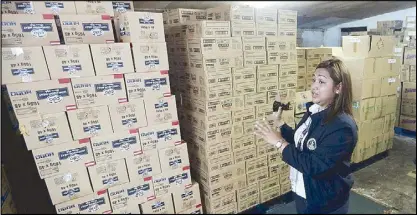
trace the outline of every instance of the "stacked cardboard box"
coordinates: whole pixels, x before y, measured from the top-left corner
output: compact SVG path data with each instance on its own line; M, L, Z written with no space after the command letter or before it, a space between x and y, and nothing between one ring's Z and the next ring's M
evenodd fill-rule
M358 131L359 139L352 157L352 161L356 163L367 159L375 155L392 148L392 139L394 135L395 111L397 99L397 88L400 86L399 75L401 65L400 58L394 54L395 40L393 36L380 36L376 35L370 36L343 36L343 60L351 74L353 95L353 114L359 128ZM383 48L379 45L383 43Z
M86 20L95 16L103 18L108 15L59 15L66 45L46 46L34 46L47 43L38 43L31 38L20 38L20 43L9 43L10 47L2 48L2 81L6 84L3 91L12 115L25 141L28 150L32 151L39 175L45 182L52 201L58 213L183 213L202 211L198 183L191 181L187 144L182 140L177 113L175 96L170 94L169 67L163 25L162 13L125 12L119 14L121 33L120 38L128 43L107 43L114 40L111 21L107 18L95 20L93 30L109 30L110 34L95 34L94 37L82 34L66 34L66 25L76 25L73 20ZM28 20L37 15L15 15L11 20ZM77 4L94 4L90 2L77 2ZM101 20L108 25L97 24ZM67 31L74 31L73 27L68 27ZM143 20L138 23L131 20Z
M16 214L17 212L14 202L12 198L11 189L9 181L7 178L6 172L3 163L1 166L1 213L4 214Z
M294 103L297 73L296 32L296 13L292 11L258 10L245 6L233 8L228 6L207 9L207 21L185 21L177 23L170 22L172 15L167 11L165 16L168 21L165 26L172 80L173 91L178 98L179 114L183 136L189 145L189 152L193 175L200 184L205 213L237 213L288 192L290 188L288 177L289 168L281 159L276 149L261 139L254 136L254 124L257 120L268 119L272 112L272 104L276 94L280 92L283 102ZM294 110L284 112L287 122L294 125ZM281 23L281 29L282 35L279 35Z

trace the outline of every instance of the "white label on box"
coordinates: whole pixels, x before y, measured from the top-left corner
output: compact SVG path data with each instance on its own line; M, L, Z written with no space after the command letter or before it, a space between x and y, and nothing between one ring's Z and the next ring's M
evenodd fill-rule
M392 64L396 63L396 59L388 59L388 63L391 64Z
M350 38L350 42L355 43L359 43L361 40L359 38L353 37L354 38Z
M388 81L388 83L392 83L396 82L396 78L389 78Z
M394 52L397 53L402 53L402 50L404 49L400 48L394 48Z

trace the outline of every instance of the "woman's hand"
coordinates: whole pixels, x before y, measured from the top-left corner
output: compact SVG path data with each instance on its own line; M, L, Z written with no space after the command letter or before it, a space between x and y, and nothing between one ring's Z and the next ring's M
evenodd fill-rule
M267 142L275 146L278 141L284 141L282 137L281 133L274 129L264 120L260 121L257 121L255 125L255 133L257 136L262 138Z

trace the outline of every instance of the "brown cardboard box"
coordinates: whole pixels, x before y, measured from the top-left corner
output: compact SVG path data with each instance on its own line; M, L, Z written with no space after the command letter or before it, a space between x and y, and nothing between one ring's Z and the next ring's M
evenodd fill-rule
M197 175L198 175L201 184L208 186L212 186L229 181L235 178L237 178L246 174L245 167L245 162L239 162L241 163L236 163L222 169L214 171L206 172L199 170Z
M67 118L64 112L52 114L47 114L29 117L21 118L19 121L19 129L22 133L24 139L28 150L31 150L39 148L47 147L72 141L72 137L68 123Z
M115 160L98 163L96 165L88 167L88 170L93 188L94 191L96 192L107 189L113 186L129 182L129 179L126 167L125 159L118 159L120 160Z
M383 73L376 69L375 68L376 58L344 58L343 60L345 64L350 72L353 80L358 80L378 78L383 76Z
M190 68L192 69L197 68L204 71L205 72L214 72L218 70L224 69L228 69L234 67L240 68L243 67L243 52L239 51L233 51L235 52L222 53L218 52L217 54L209 55L205 55L193 53L189 53L189 58Z
M382 79L379 78L375 79L368 79L356 80L355 78L353 82L352 80L352 87L353 99L356 100L364 99L374 97L379 97L381 94L381 80Z
M109 112L111 119L112 125L114 132L130 131L139 128L145 127L148 125L144 105L143 99L138 99L136 100L131 100L130 102L119 104L109 105Z
M381 117L383 109L383 106L382 97L378 97L376 98L375 99L374 112L373 119L375 119Z
M416 82L416 66L412 65L410 65L410 71L409 69L410 73L409 80L411 82Z
M48 68L43 53L42 47L16 47L12 48L2 48L2 84L9 84L16 83L37 81L46 80L50 79L48 72Z
M173 201L176 213L193 209L194 207L200 205L201 207L201 203L199 185L197 182L193 181L191 187L187 188L176 188L174 192L172 193Z
M238 163L252 159L256 158L257 157L256 152L256 148L254 147L250 147L252 148L246 148L239 150L234 151L234 163Z
M75 214L79 213L86 214L96 214L94 213L103 214L107 214L112 212L110 202L107 194L107 190L104 190L82 197L55 205L56 210L58 214Z
M402 98L405 99L416 99L416 83L408 82L404 82L402 85Z
M183 169L179 169L172 171L167 171L163 173L153 176L153 180L155 193L156 196L160 196L168 194L175 192L175 190L187 188L192 186L191 176L190 173L189 166L185 167L181 168Z
M190 123L194 126L204 130L209 130L225 128L229 128L232 124L232 120L230 112L226 112L222 114L212 114L204 115L200 113L196 112L190 112L192 113L187 113L187 117L190 119Z
M278 81L278 65L259 65L256 67L257 75L257 81L258 83L262 82L271 82Z
M265 51L245 51L243 52L244 60L244 65L245 67L250 66L261 65L265 65L267 61L266 59L266 55L267 56Z
M380 36L374 35L370 36L343 36L342 43L343 50L344 56L349 57L378 57L393 56L394 45L395 41L394 42L394 37L390 36Z
M187 42L188 51L191 53L197 53L205 55L206 54L215 54L219 52L225 52L242 51L242 38L238 37L231 37L229 38L202 38L188 39ZM265 45L264 44L263 49L265 49Z
M90 44L109 43L113 43L114 41L113 29L110 16L108 15L60 15L60 22L64 38L65 44L75 44L86 43Z
M243 211L247 210L259 204L260 204L259 193L258 194L258 195L252 197L246 200L240 201L238 201L238 210L237 210L239 213Z
M255 108L251 107L253 108L249 108L241 110L232 111L232 117L233 123L247 122L252 121L255 119Z
M97 76L114 74L131 73L135 72L133 64L132 55L129 43L115 43L111 44L90 44L91 49L91 53L93 60Z
M297 87L297 76L286 76L288 77L283 77L279 78L279 90L294 89L298 88Z
M178 145L158 150L159 152L159 156L161 168L162 172L169 171L178 170L176 169L181 169L186 166L189 166L190 164L188 156L187 144L184 141L183 143Z
M136 72L140 73L147 72L151 72L162 71L167 72L169 69L167 50L165 42L151 43L138 43L134 42L136 43L132 43L132 52L134 57L134 61Z
M289 182L281 185L280 195L283 195L291 191L291 183Z
M207 18L208 20L235 21L240 21L255 22L255 9L252 7L245 5L233 5L235 6L227 5L223 5L216 7L207 9Z
M381 115L386 115L391 114L396 112L397 95L390 95L390 96L386 96L382 97L382 111Z
M12 14L2 14L2 43L3 47L13 47L32 46L55 45L60 44L60 40L58 34L58 32L53 15L51 14L18 14L20 15Z
M404 47L404 64L407 65L414 65L415 67L416 63L416 48L410 48L406 47L405 49Z
M290 169L288 164L284 164L282 167L282 172L280 174L280 185L282 185L286 184L290 182Z
M283 24L297 24L297 11L288 10L284 10L280 9L278 11L278 23Z
M161 173L160 163L159 159L158 152L155 148L154 150L149 150L145 151L141 154L135 155L136 156L127 157L126 160L127 169L129 174L130 181L145 179L151 176L154 176Z
M174 25L178 24L182 24L182 25L186 24L190 21L195 21L206 20L207 18L207 12L206 10L198 9L190 9L179 8L175 9L170 9L168 12L168 20L167 24Z
M109 114L107 106L98 106L100 107L85 108L67 112L69 121L71 128L73 139L77 140L87 138L113 133Z
M298 72L297 74L298 69L297 64L283 64L279 65L279 79L291 76L292 77L297 76Z
M32 3L35 10L34 10L36 14L52 14L56 15L69 14L76 14L76 9L74 1L33 1Z
M266 118L267 119L271 116L273 112L272 108L270 104L264 104L266 105L258 106L254 109L256 109L256 119L261 120Z
M300 92L308 90L306 88L306 86L307 84L305 79L297 79L297 89L296 87L297 92Z
M266 93L259 93L257 94L245 95L244 98L245 108L248 108L257 106L261 105L266 104L266 98L267 100Z
M381 89L380 97L381 96L392 95L396 95L397 93L397 88L401 85L399 80L398 75L394 76L387 76L382 78Z
M171 96L159 98L148 98L146 103L145 104L145 108L148 121L148 125L155 125L169 122L176 121L178 120L176 104L175 96L173 95Z
M265 42L265 37L249 36L243 36L242 39L243 46L242 51L261 51L265 52L266 51Z
M84 14L91 15L107 15L114 16L113 7L112 2L110 1L75 1L75 3L77 14L82 15L86 15Z
M251 173L248 173L247 176L247 181L248 185L250 185L262 180L268 178L269 174L268 169L268 167L266 167L261 169L260 169Z
M72 79L72 84L74 91L74 93L78 108L93 107L104 105L108 105L120 103L127 102L125 85L123 79L123 74L113 74L115 75L110 75L94 77L76 78Z
M232 140L231 142L233 151L241 149L248 148L255 145L255 136L252 134L247 134L247 135L240 137L236 138L232 138Z
M202 204L198 204L194 206L193 206L189 209L184 211L176 212L176 214L203 214L203 211Z
M153 200L145 202L141 204L140 203L140 207L142 214L174 214L174 208L171 195L169 194L157 197Z
M298 75L302 75L307 74L307 60L305 59L298 59L297 62L298 68L297 73Z
M139 205L148 201L155 199L154 191L153 188L153 184L151 178L147 178L146 180L139 180L133 181L129 183L126 183L111 187L108 190L110 202L112 207L113 213L131 213L140 214Z
M119 16L120 38L122 42L142 42L140 43L153 42L160 43L165 42L164 30L163 25L163 17L161 13L137 12L125 12Z
M401 64L401 58L399 57L383 57L379 58L376 58L375 61L375 67L374 69L376 74L381 74L381 76L398 76L399 72L400 74Z
M129 11L134 11L134 6L133 1L112 1L113 13L114 11L115 17L117 17L122 14ZM115 25L116 27L116 24Z
M255 32L257 36L277 36L278 32L277 31L277 26L274 22L273 24L269 23L257 23L255 24L256 28L256 32Z
M296 38L292 36L267 36L266 39L266 47L268 52L281 51L292 51L296 50ZM299 54L298 52L300 51L297 51L297 59Z
M296 95L295 114L302 113L307 111L305 103L313 101L312 100L312 96L310 91L305 91L303 92L297 92Z
M297 35L297 28L296 24L282 24L278 23L278 35L276 36L289 36L296 37Z
M231 36L234 37L240 37L253 36L257 36L256 33L256 26L255 22L247 21L231 21Z
M305 48L297 47L296 46L297 54L297 59L300 60L304 60L308 59L306 57L306 50Z
M404 97L401 101L401 113L402 115L411 116L416 116L416 100L414 99L404 99Z
M162 97L165 95L171 95L169 76L167 71L158 71L160 72L137 73L125 74L125 79L127 94L129 100L136 99L140 99L150 97Z
M272 8L255 8L255 19L256 23L275 24L276 26L277 20L277 10Z
M62 174L71 169L79 167L90 166L95 164L91 147L89 139L83 139L83 140L71 142L66 143L47 147L33 150L32 152L39 174L42 179L48 177L53 176L58 174Z
M204 90L209 91L221 91L226 90L230 91L232 88L232 75L231 70L232 69L229 68L225 69L217 70L216 73L211 73L207 74L202 70L198 69L192 69L188 72L191 76L189 82L192 85L197 86L201 85Z
M193 126L193 128L194 138L199 139L204 142L209 142L213 141L215 142L217 141L230 140L232 132L232 126L224 128L217 129L211 130L207 130L201 129L195 126Z
M281 64L296 64L297 62L297 54L296 50L291 50L293 51L267 51L267 58L268 64L276 65Z
M217 198L210 198L204 195L203 197L204 199L204 205L206 213L217 214L237 213L237 209L236 192L232 192L224 196Z
M195 38L227 38L231 36L230 22L226 21L210 21L207 20L203 21L196 21L187 24L187 28L186 33L188 39Z
M280 187L272 187L272 188L262 191L260 191L260 203L263 203L275 198L279 197L281 193L280 191Z
M179 126L179 121L172 121L174 122L169 122L161 124L155 125L149 125L148 127L144 127L139 129L141 143L144 151L152 149L161 149L179 144L181 143L181 138Z
M87 44L76 44L72 45L45 46L43 47L50 74L52 79L69 78L84 77L95 76L95 71L92 62L89 45Z
M225 153L221 153L213 156L208 156L207 154L203 154L200 152L195 152L190 149L190 156L191 156L190 160L192 160L194 164L194 166L193 167L199 171L209 172L218 170L222 170L234 164L233 158L233 154L229 151Z
M288 102L294 102L296 99L296 93L295 89L287 89L285 90L278 90L278 92L268 92L268 104L273 104L274 100L275 102L275 98L277 94L278 93L279 93L281 102L287 103Z
M259 194L259 187L258 182L256 182L244 188L240 189L237 190L237 201L240 202L251 198L254 196L258 196Z
M269 177L272 177L279 176L283 173L284 173L287 167L285 163L283 162L276 164L272 166L269 166ZM282 180L281 176L280 179L281 180Z
M259 184L259 189L260 193L261 193L272 188L278 189L279 191L280 184L280 180L279 175L277 176L271 177L260 181Z
M282 162L282 157L280 153L278 152L274 152L276 153L270 153L268 156L268 166L271 166Z
M269 81L258 81L257 84L257 88L256 92L259 93L265 93L269 91L274 91L278 90L278 81L277 79L273 79Z
M76 168L72 167L71 170L66 171L59 175L54 176L45 178L45 183L47 187L53 205L68 201L94 193L93 192L89 179L88 173L85 167L81 166L81 168Z
M251 160L246 160L246 172L249 173L256 171L259 169L269 166L268 165L267 155L262 155L264 156L258 156L257 158L249 159Z
M354 118L360 121L362 121L372 119L373 113L374 115L375 98L367 98L369 99L359 100L353 101L352 107L353 111L353 114Z
M246 175L243 175L233 179L226 182L211 186L207 186L206 184L202 184L201 188L201 192L206 196L212 199L213 199L228 195L232 192L236 192L236 190L246 188L247 186L246 179Z
M142 149L137 131L137 130L129 132L125 131L113 134L105 134L99 137L91 137L91 143L94 154L95 161L100 163L118 159L130 157L134 155L142 153Z
M277 152L277 148L270 144L267 144L265 140L263 139L258 139L256 143L257 147L257 156L260 157L260 156L273 154ZM260 142L261 141L263 142Z
M59 80L49 80L25 83L8 84L7 87L8 94L16 116L18 120L23 117L36 116L39 114L54 113L60 112L68 110L72 110L76 108L73 91L71 85L70 79L61 79Z
M22 2L18 1L3 1L1 6L2 8L1 14L34 14L36 13L35 8L35 3L37 2L29 1Z
M320 58L311 58L306 60L306 68L307 68L306 70L307 74L310 74L315 72L316 68L321 61L320 62ZM349 66L348 68L350 68Z

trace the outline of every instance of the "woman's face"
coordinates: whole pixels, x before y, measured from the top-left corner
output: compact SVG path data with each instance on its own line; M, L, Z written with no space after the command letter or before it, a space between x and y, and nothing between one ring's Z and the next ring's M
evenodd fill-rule
M320 68L315 71L311 86L312 98L313 103L320 105L322 107L326 107L331 104L334 100L336 93L339 93L335 86L333 79L331 78L329 73L326 69Z

